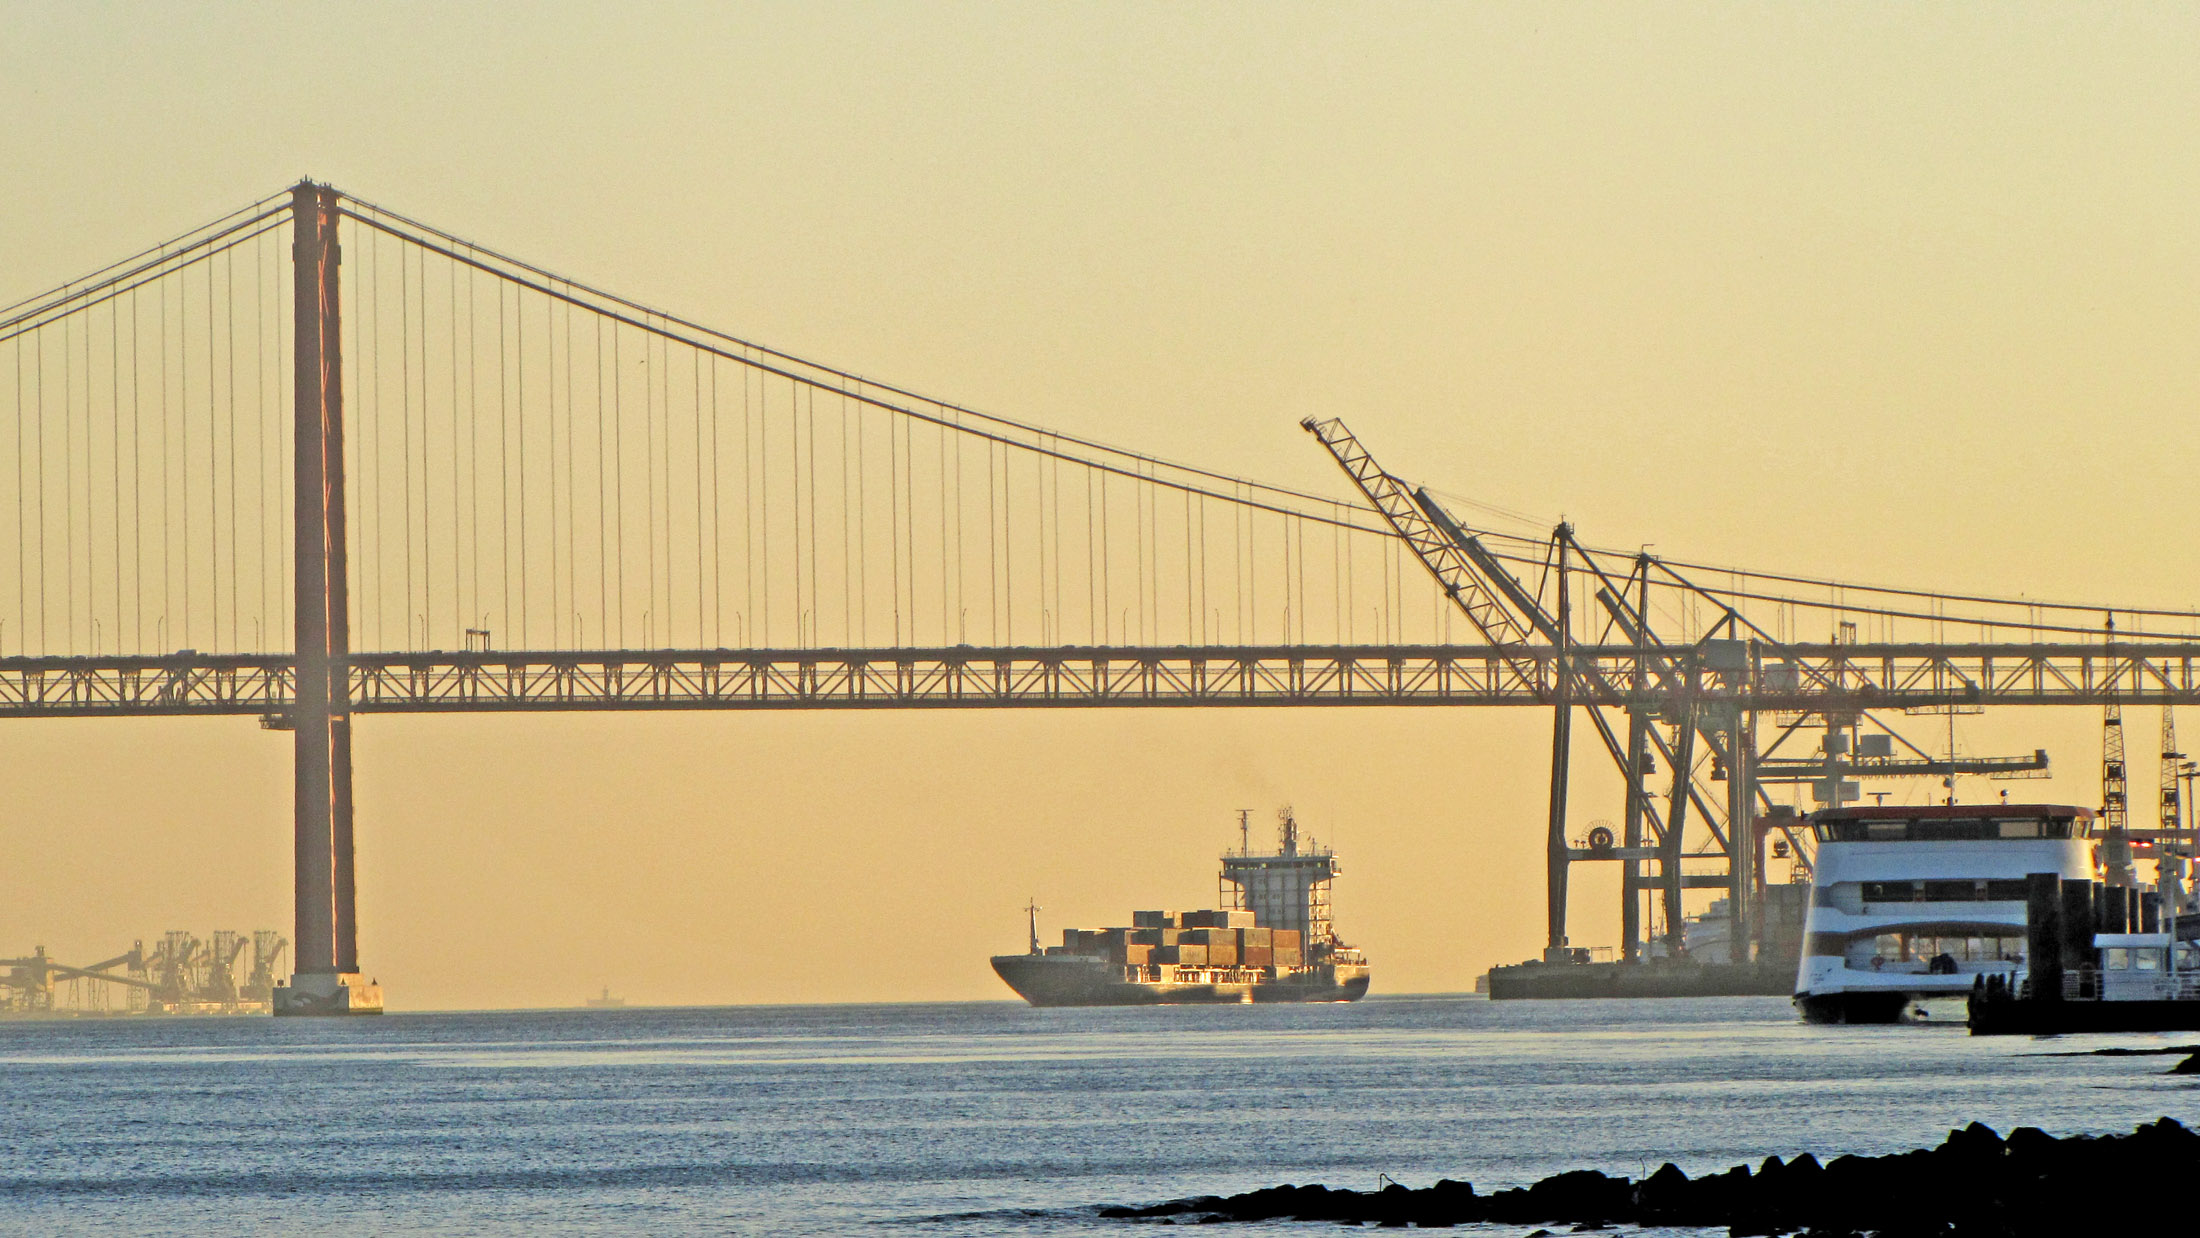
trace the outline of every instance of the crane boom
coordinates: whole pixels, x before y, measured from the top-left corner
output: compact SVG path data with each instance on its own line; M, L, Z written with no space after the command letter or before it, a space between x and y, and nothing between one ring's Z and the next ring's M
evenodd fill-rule
M1508 605L1471 557L1428 516L1404 482L1383 470L1340 419L1318 420L1310 417L1300 423L1326 447L1365 497L1435 577L1438 583L1488 643L1501 646L1525 643L1531 635L1529 627Z

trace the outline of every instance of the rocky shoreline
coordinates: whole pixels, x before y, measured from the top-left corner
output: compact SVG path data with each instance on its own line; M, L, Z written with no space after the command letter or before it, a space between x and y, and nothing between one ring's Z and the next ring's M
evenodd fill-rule
M1772 1235L1985 1238L2020 1238L2132 1232L2193 1223L2189 1191L2200 1170L2200 1135L2166 1116L2126 1134L2057 1137L2034 1127L2018 1128L2005 1137L1978 1123L1953 1132L1937 1147L1881 1156L1842 1155L1822 1164L1808 1153L1693 1179L1670 1162L1639 1182L1586 1169L1562 1173L1521 1188L1480 1195L1470 1183L1446 1180L1418 1190L1394 1183L1375 1192L1285 1185L1228 1197L1205 1196L1140 1207L1103 1207L1100 1217L1174 1224L1287 1221L1448 1228L1467 1223L1562 1224L1590 1230L1624 1224L1728 1228L1735 1238Z

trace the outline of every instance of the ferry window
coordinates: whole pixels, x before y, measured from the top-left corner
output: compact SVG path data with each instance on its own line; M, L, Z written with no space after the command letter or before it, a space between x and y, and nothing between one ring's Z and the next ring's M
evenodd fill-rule
M2028 897L2028 883L2021 879L2004 879L1987 881L1985 896L1990 901L2025 901Z
M2134 949L2133 967L2136 971L2161 971L2161 952L2155 948Z
M1900 840L1907 837L1909 823L1902 821L1873 821L1866 824L1866 837L1870 840Z
M1999 837L2007 839L2022 838L2040 838L2042 833L2041 822L2037 820L2003 820L1996 823Z
M2131 952L2130 948L2112 947L2104 952L2106 956L2104 963L2105 968L2109 970L2128 970L2131 966Z
M1976 887L1974 881L1925 881L1922 897L1924 901L1932 902L1951 901L1973 901L1976 897Z
M1920 883L1902 882L1862 882L1862 899L1866 902L1908 902L1918 900Z

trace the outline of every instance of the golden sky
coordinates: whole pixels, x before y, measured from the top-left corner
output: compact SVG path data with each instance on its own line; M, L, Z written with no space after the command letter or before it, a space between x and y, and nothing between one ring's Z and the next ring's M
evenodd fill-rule
M46 288L307 175L698 320L917 390L1187 462L1342 495L1334 467L1295 422L1342 414L1393 467L1446 490L1576 525L1595 544L1888 583L2174 606L2198 602L2190 544L2200 385L2200 15L2187 6L664 5L0 7L0 300ZM983 956L1021 945L1023 900L1038 897L1048 929L1206 901L1238 808L1289 804L1344 856L1338 913L1388 991L1447 990L1540 947L1544 716L1532 710L363 719L358 734L362 955L398 1008L570 1004L602 984L646 1003L1005 997ZM12 724L0 753L0 955L41 942L65 958L106 957L139 935L289 925L287 741L242 721ZM2094 803L2097 718L2077 710L1964 721L1966 748L2054 752L2061 776L2022 790ZM1610 941L1609 882L1584 877L1576 940ZM1577 818L1617 817L1615 786L1584 759Z

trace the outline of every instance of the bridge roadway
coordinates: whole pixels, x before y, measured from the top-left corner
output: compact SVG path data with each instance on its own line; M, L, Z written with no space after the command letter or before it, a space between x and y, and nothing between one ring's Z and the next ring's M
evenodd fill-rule
M359 713L527 712L584 710L1407 706L1530 706L1550 703L1557 655L1550 646L1271 646L703 650L356 653L349 656L350 710ZM2200 643L1699 646L1689 647L1575 646L1575 703L1610 706L1665 699L1693 678L1702 704L1779 711L1970 705L2200 704ZM0 717L257 715L278 720L292 708L293 662L289 656L184 653L163 657L0 658ZM1638 659L1661 659L1666 687L1635 688Z

